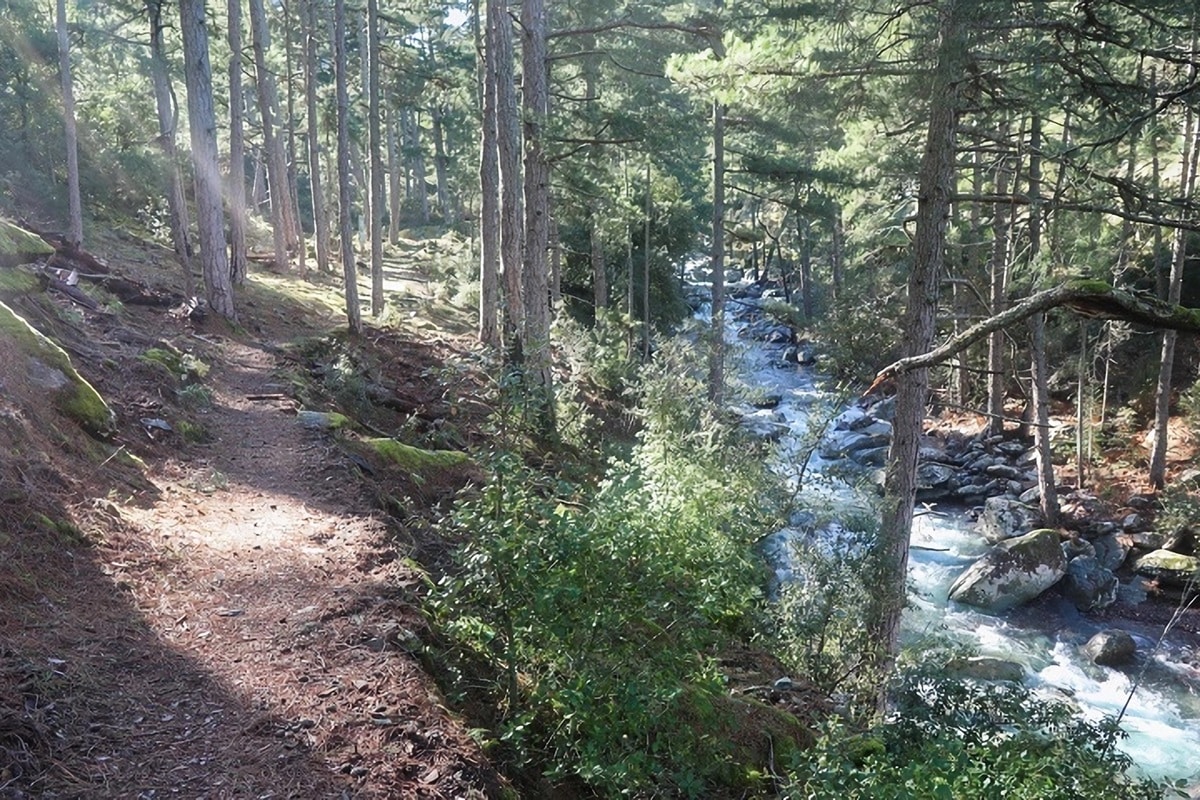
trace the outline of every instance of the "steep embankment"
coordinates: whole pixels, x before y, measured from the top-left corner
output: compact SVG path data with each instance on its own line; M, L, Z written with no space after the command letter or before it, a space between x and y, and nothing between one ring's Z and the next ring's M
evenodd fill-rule
M100 289L88 288L100 307L88 310L55 293L24 292L12 299L19 314L58 338L116 413L110 437L98 440L45 399L37 384L5 378L0 435L0 797L451 797L496 795L501 783L463 726L440 702L437 689L409 648L423 623L418 609L422 575L409 556L428 533L420 524L425 508L464 479L463 468L419 482L366 453L350 455L338 434L298 411L297 394L319 403L323 387L307 383L318 363L281 349L325 308L289 299L285 280L249 291L242 330L115 302ZM384 368L375 385L412 419L433 416L444 387L422 374L452 349L383 334L369 348ZM407 502L413 529L398 529L376 510L382 494ZM412 370L402 393L388 377ZM0 343L14 348L13 338L0 329Z

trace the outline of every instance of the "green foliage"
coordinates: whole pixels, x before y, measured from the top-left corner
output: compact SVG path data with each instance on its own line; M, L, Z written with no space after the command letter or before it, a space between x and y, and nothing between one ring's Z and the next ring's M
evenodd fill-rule
M1200 481L1193 479L1189 481L1171 483L1163 490L1159 497L1161 508L1155 516L1156 529L1166 533L1171 533L1184 528L1195 530L1200 528Z
M863 708L870 716L879 677L871 665L875 663L877 646L863 609L871 607L872 595L880 583L871 577L879 573L876 551L878 516L872 509L839 507L828 515L816 516L805 526L808 536L794 543L789 557L794 577L780 587L773 609L774 618L773 649L795 674L803 675L825 694L845 696L853 713Z
M648 371L643 396L644 438L631 461L614 463L598 487L591 489L539 474L502 453L493 463L493 477L479 497L460 506L454 521L468 541L458 555L460 570L440 583L432 604L458 670L482 661L503 678L492 688L503 716L495 730L505 757L517 764L537 764L552 781L583 782L602 794L709 796L719 787L752 787L765 765L746 764L732 735L744 713L729 703L714 658L725 646L753 635L761 604L762 570L750 547L769 522L760 510L759 494L766 485L761 459L734 445L736 435L707 414L694 414L696 396L670 389L672 372L660 365Z
M896 800L914 798L979 798L989 800L1073 800L1084 797L1106 800L1147 800L1163 798L1163 787L1129 778L1124 774L1130 760L1111 746L1120 732L1109 722L1083 722L1067 704L1036 698L1029 690L1012 684L988 685L945 679L920 669L903 673L895 695L896 707L889 720L868 736L858 736L839 725L832 725L815 748L800 755L793 778L783 794L789 800L836 797L848 800Z
M211 389L201 384L188 384L179 389L176 393L179 404L184 408L195 410L203 410L211 407L213 399Z
M842 302L835 312L821 321L818 335L822 344L823 365L837 376L869 381L879 369L895 360L899 354L899 343L904 340L899 323L900 312L897 297L856 297L850 302Z

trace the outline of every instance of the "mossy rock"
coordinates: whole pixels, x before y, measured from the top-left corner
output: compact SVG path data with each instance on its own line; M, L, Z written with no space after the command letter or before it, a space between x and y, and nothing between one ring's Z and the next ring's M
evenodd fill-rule
M49 396L58 410L78 423L91 434L107 437L113 432L115 417L111 409L94 387L78 374L65 350L38 331L7 305L0 301L0 335L13 343L22 362L14 374L21 375L32 393Z
M317 430L336 430L346 427L352 423L351 419L345 415L335 411L323 412L308 410L300 410L297 415L297 420L302 427Z
M30 294L40 289L38 278L32 273L26 270L13 267L6 267L0 264L0 293L13 295Z
M25 230L10 222L0 219L0 265L12 266L33 261L40 257L54 253L54 248L37 235Z
M363 440L363 444L383 458L410 473L423 474L459 466L470 462L470 457L461 451L440 450L436 451L423 449L388 438L372 438Z

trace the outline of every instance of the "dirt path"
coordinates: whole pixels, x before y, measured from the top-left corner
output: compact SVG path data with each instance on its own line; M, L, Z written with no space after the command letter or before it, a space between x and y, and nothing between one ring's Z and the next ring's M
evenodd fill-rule
M420 584L370 505L350 465L324 432L301 427L289 399L249 399L281 392L271 384L275 358L258 346L222 341L204 357L211 362L212 407L204 421L214 440L151 470L159 495L148 502L105 506L122 519L125 534L114 538L92 568L105 574L80 581L79 602L88 602L87 584L118 596L97 601L91 636L64 623L58 637L72 658L59 669L75 700L68 713L80 731L64 750L63 785L46 796L157 798L480 797L495 794L496 777L460 722L441 705L437 691L407 647L415 643L410 630L420 624L413 590ZM69 715L62 702L41 710L48 724Z

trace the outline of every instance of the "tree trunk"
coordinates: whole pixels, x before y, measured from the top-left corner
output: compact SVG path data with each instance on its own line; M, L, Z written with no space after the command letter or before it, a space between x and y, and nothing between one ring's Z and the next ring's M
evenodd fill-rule
M1032 395L1036 425L1034 435L1041 511L1046 524L1052 527L1057 526L1059 518L1059 508L1053 464L1049 425L1049 411L1048 370L1045 353L1045 313L1033 315L1031 322L1032 378ZM1041 205L1038 201L1041 195L1041 117L1035 113L1031 119L1030 139L1029 195L1034 200L1029 210L1029 262L1035 269L1040 255L1042 234Z
M418 112L414 109L409 108L402 111L403 130L405 142L404 151L407 157L412 178L413 192L417 202L420 224L428 224L430 220L430 208L426 178L426 170L421 140L421 132Z
M651 326L652 322L650 304L651 252L651 230L653 206L653 194L651 176L651 165L648 160L646 169L644 240L643 291L642 303L643 307L643 345L642 358L644 362L649 362L651 346Z
M335 0L334 8L335 80L336 86L339 219L339 233L347 317L350 333L359 334L363 331L358 299L357 278L351 223L349 107L348 91L345 0Z
M499 323L500 219L500 183L497 144L497 85L496 44L492 25L487 25L486 47L478 53L482 64L482 111L480 149L480 169L481 210L479 231L481 256L480 273L480 301L478 334L481 342L491 348L501 345ZM491 6L501 0L492 0ZM393 198L397 188L393 185Z
M963 70L965 35L960 18L959 0L949 0L940 6L940 41L931 83L928 132L919 174L918 205L904 326L908 353L915 355L930 349L934 338L939 280L943 269L946 232L954 186L959 84ZM928 391L928 368L916 368L898 377L892 442L886 469L880 528L880 590L867 617L879 647L880 679L890 670L897 652L901 613L906 603L907 567L916 489L916 473ZM880 708L884 698L881 681Z
M308 164L313 213L314 233L318 268L323 274L331 271L329 224L326 200L324 195L317 108L318 75L317 70L318 45L317 16L317 0L307 0L306 10L307 14L305 37L305 85Z
M287 184L287 171L282 145L276 132L274 122L277 115L277 95L273 73L269 71L266 60L266 52L269 47L269 29L262 0L249 0L258 103L267 168L276 270L284 270L289 267L288 238L291 228L290 211L291 206Z
M842 206L836 203L832 225L832 238L831 265L833 287L832 291L834 303L838 301L841 296L843 281L843 270L845 246L845 235Z
M173 250L182 270L185 295L190 298L196 295L191 260L191 245L189 239L187 207L176 144L177 116L163 42L162 3L157 0L147 0L146 7L150 23L150 67L155 98L159 132L159 143L162 149L168 179L167 196Z
M241 0L228 0L227 39L230 51L228 67L229 97L230 159L228 182L229 228L230 233L229 252L231 281L236 285L244 284L247 275L246 206L245 148L244 131L244 94L242 80L242 29Z
M195 179L195 198L202 268L208 302L215 312L231 320L237 319L224 237L223 191L218 163L216 129L211 67L205 18L204 0L180 0L181 28L183 42L192 156Z
M797 223L798 233L800 237L800 268L802 305L805 321L811 325L814 314L814 302L812 280L812 232L811 225L808 219L802 215L798 214Z
M447 223L451 222L454 217L448 185L447 158L445 143L445 133L443 121L443 106L435 100L430 109L431 119L431 134L433 138L435 157L435 173L437 184L437 200L442 220Z
M367 0L368 18L368 137L370 180L370 210L369 229L371 260L372 292L371 307L373 316L379 318L384 310L382 213L384 209L384 175L381 155L382 145L380 93L380 73L379 50L380 45L378 0Z
M1149 472L1149 481L1154 488L1161 489L1165 485L1166 460L1168 445L1168 429L1174 360L1177 335L1172 329L1163 333L1159 375L1156 387L1156 402ZM1186 116L1182 156L1181 195L1185 201L1190 201L1194 192L1197 157L1200 152L1200 139L1197 135L1196 116L1189 106ZM1167 303L1177 306L1181 295L1183 269L1186 258L1187 237L1184 229L1176 229L1174 233L1170 274L1167 287Z
M993 242L989 266L990 287L989 312L994 315L1002 312L1006 303L1009 268L1009 204L995 203L993 207L992 230ZM987 402L988 420L987 435L992 436L1002 434L1006 388L1005 363L1005 334L998 330L989 337L987 359ZM1009 188L1009 172L1006 155L1002 155L997 167L996 182L997 197L1004 197ZM1007 124L1001 124L1001 138L1007 137Z
M389 185L388 197L389 201L389 242L396 245L399 241L402 202L404 194L401 162L398 143L399 134L398 130L399 124L397 117L398 111L394 107L389 110L387 125L387 146ZM494 127L494 119L491 123Z
M711 316L711 340L709 348L708 394L709 400L718 405L724 400L724 328L725 322L724 251L724 122L725 108L719 100L713 100L713 205L711 255L712 285Z
M523 0L521 10L523 73L524 140L525 252L523 282L525 293L525 320L523 346L526 378L529 382L539 431L551 436L555 429L554 393L550 345L549 275L550 167L542 138L549 106L547 47L547 14L544 0Z
M292 226L289 236L289 243L296 255L299 269L302 273L307 272L307 248L300 214L296 138L296 121L294 107L294 95L292 51L292 28L291 5L285 0L280 0L284 23L284 37L286 72L285 85L286 89L287 121L284 126L287 136L286 166L289 206L289 218Z
M525 315L522 283L522 230L519 114L515 84L512 24L503 0L487 0L489 33L495 42L496 58L496 120L501 199L500 204L500 263L504 280L503 321L503 343L507 359L511 362L521 358L521 338L519 332L523 328Z
M81 248L83 240L83 232L74 90L70 59L69 36L66 17L66 0L56 0L56 27L59 61L68 180L69 227L68 240L73 249Z

